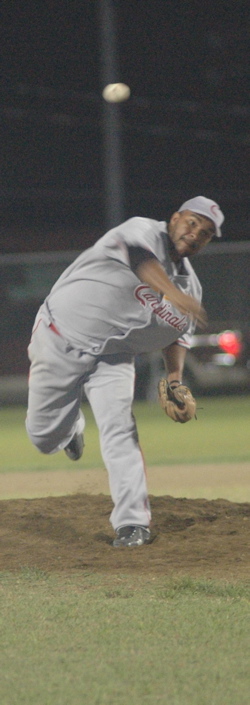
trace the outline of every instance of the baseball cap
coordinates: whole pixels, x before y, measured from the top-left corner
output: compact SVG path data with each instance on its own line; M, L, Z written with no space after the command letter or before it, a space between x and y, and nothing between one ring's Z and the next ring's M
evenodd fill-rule
M196 197L191 199L182 204L182 206L177 210L180 212L184 210L189 210L209 218L214 222L216 231L215 233L217 237L221 237L222 234L220 228L224 220L224 216L218 204L214 201L205 197L201 196Z

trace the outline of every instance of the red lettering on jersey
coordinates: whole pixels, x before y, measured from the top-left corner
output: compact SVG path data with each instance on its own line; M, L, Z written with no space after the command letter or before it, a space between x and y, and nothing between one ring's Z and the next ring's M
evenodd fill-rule
M186 329L187 323L187 317L185 316L179 317L173 314L172 308L170 302L165 303L159 302L158 297L151 292L149 286L143 284L138 286L135 290L134 294L137 299L144 308L148 303L154 314L158 316L167 323L181 332Z

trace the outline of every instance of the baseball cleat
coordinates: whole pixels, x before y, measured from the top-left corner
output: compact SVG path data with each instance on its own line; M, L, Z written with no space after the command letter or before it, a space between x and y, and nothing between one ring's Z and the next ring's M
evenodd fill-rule
M116 530L116 537L113 542L113 546L116 547L138 546L150 543L150 532L149 528L142 526L122 526Z
M80 434L75 433L69 444L64 448L66 454L71 460L75 461L80 459L82 455L84 446L84 438L82 433Z

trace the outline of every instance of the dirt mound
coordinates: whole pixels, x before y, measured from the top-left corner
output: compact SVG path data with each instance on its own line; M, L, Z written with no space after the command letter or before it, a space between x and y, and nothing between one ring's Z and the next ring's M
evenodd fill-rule
M107 573L136 574L149 573L159 575L190 575L194 577L221 578L233 581L250 579L250 503L239 504L224 500L185 499L168 496L150 497L153 518L152 525L152 544L138 548L116 549L112 547L113 531L108 519L113 506L110 497L102 495L75 494L70 496L33 499L5 500L1 502L0 531L1 550L0 570L14 571L24 567L35 568L48 572L90 571Z

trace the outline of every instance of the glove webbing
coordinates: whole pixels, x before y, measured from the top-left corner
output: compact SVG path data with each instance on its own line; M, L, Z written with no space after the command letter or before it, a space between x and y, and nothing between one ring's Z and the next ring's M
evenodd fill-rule
M168 381L167 383L168 397L170 401L174 402L178 408L183 409L185 408L185 404L177 399L174 394L173 392L177 387L182 385L182 383L178 380L172 380L172 381L169 385ZM175 384L175 385L173 388L172 385Z

